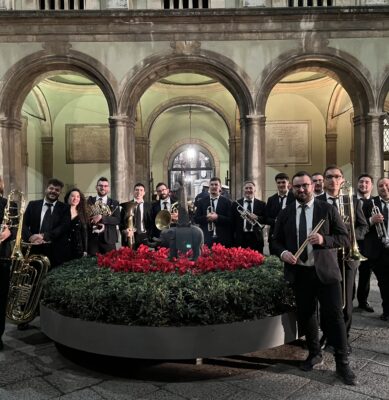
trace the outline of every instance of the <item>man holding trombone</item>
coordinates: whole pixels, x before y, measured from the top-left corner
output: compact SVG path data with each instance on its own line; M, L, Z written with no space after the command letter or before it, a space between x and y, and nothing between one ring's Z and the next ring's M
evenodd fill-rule
M276 223L273 238L273 247L276 253L285 264L285 278L292 284L296 298L297 311L300 328L305 334L309 354L307 358L300 366L301 370L308 371L322 363L323 359L320 345L317 312L317 303L319 301L322 315L328 326L328 337L335 349L336 372L343 382L349 385L355 385L355 376L349 365L348 358L346 329L343 317L342 309L341 276L337 260L337 248L349 245L349 235L346 227L335 208L325 202L318 200L313 195L313 185L311 176L306 171L299 171L292 179L292 189L295 200L279 213Z
M378 196L365 203L364 208L366 215L370 215L369 222L371 227L369 232L365 238L365 253L372 265L373 270L377 278L379 288L382 300L383 313L379 318L384 321L389 321L389 224L389 178L380 178L377 183Z

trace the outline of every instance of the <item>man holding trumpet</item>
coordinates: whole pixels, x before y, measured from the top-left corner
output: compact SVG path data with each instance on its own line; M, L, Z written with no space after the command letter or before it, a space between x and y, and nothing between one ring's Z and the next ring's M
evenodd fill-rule
M369 232L365 237L365 245L364 250L366 255L371 263L374 272L377 278L379 288L382 300L383 313L379 318L384 321L389 321L389 224L389 220L388 216L389 212L389 178L380 178L377 183L378 196L365 203L364 208L366 215L370 215L369 222L371 227Z
M321 313L328 326L328 336L335 349L336 372L343 382L349 385L355 385L355 376L349 365L348 359L346 327L344 322L342 308L341 275L337 260L337 248L344 246L349 246L349 236L345 225L334 207L325 202L316 199L313 195L313 185L311 176L306 171L300 171L293 176L292 183L292 189L295 200L279 213L276 223L273 238L273 247L276 253L284 263L286 280L292 284L296 298L297 311L300 328L305 334L309 354L306 360L301 364L300 368L305 371L310 371L317 365L321 364L323 360L319 339L319 334L317 312L317 302L320 303Z

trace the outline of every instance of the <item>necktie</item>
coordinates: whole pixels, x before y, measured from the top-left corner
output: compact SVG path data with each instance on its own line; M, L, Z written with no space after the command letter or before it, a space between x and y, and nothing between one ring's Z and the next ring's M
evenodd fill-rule
M167 203L169 202L165 201L163 203L164 208L163 206L164 211L165 210L169 209L167 207Z
M330 197L330 199L332 202L333 206L337 209L338 209L337 202L336 203L337 198L333 197Z
M299 225L299 247L304 243L307 237L307 225L305 211L306 205L300 205L301 211ZM305 247L305 248L301 255L300 256L300 260L304 262L308 259L307 247Z
M52 210L53 204L49 203L45 203L45 205L47 208L43 218L40 230L40 233L50 232L51 228Z
M135 219L135 227L137 232L140 233L142 232L142 224L141 211L140 202L137 206L136 210Z
M212 198L211 201L212 205L211 203L212 207L212 211L215 212L216 211L215 208L215 202L216 198Z
M382 202L383 206L383 213L385 225L386 227L388 224L389 212L388 203L386 202Z
M250 231L252 231L253 226L252 225L246 218L244 221L245 225L244 223L245 227L244 225L245 230ZM245 200L245 201L247 204L247 212L252 213L252 200Z
M279 196L279 203L282 210L283 206L284 200L286 196Z

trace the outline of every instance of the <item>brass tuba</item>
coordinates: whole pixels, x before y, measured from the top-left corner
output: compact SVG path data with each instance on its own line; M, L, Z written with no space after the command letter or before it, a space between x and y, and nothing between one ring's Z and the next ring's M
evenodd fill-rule
M13 191L11 201L13 205L18 197L19 203L18 227L14 246L11 257L11 272L6 315L9 320L17 324L27 323L34 319L39 304L43 281L47 273L50 266L49 260L46 256L38 255L29 255L32 244L28 244L26 255L24 257L21 248L21 239L23 222L23 218L25 207L25 201L23 193L19 191Z

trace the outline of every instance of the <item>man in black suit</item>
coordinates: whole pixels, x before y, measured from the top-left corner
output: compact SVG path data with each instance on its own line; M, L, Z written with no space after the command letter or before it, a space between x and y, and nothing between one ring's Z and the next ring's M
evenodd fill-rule
M69 205L58 200L64 185L60 180L53 178L48 181L44 199L31 201L29 202L24 214L23 223L23 240L32 244L31 253L44 255L48 257L50 261L51 267L55 267L67 260L67 256L63 250L65 247L70 227L70 222L71 218Z
M2 178L0 175L0 221L1 225L0 234L0 351L3 350L3 345L2 338L5 328L6 310L10 278L11 254L11 241L16 237L16 228L7 226L10 222L14 223L16 221L4 221L4 214L7 206L7 199L3 197L4 187L4 183ZM10 214L13 215L17 214L17 209L9 209ZM3 225L3 221L7 223Z
M328 204L314 198L312 179L308 173L302 171L295 174L292 180L293 193L296 200L280 212L276 222L273 245L276 253L285 264L285 277L294 286L299 324L305 334L309 355L299 368L305 371L310 371L323 360L319 341L317 311L317 301L319 301L322 315L328 326L328 336L335 348L336 373L346 384L355 385L355 376L349 366L347 348L347 335L342 312L341 277L336 255L336 248L349 245L347 229L335 209ZM304 248L299 257L295 256L297 248ZM325 221L319 230L315 229L321 219Z
M255 192L256 190L255 183L251 181L245 181L243 187L244 197L233 203L232 212L232 230L234 238L233 245L245 248L250 248L258 251L261 253L263 252L264 242L261 224L264 224L264 213L266 204L262 201L255 198ZM238 210L238 208L243 212L247 213L253 221L257 222L253 224L242 217L241 214Z
M173 207L175 201L170 194L170 190L166 184L162 182L159 182L156 187L157 197L158 195L158 200L152 203L151 208L151 215L153 222L152 233L152 237L160 238L161 231L156 227L155 223L155 219L160 210L168 210L171 214L171 226L175 226L178 220L178 207Z
M92 213L90 220L91 227L89 231L88 246L88 253L91 255L95 255L98 253L104 254L116 248L116 244L118 240L117 228L120 223L120 210L118 201L114 200L108 196L110 189L109 181L104 176L98 179L96 187L97 196L90 196L88 199L88 206Z
M204 243L210 247L214 243L219 243L230 248L232 239L231 234L231 201L220 195L221 189L221 180L217 177L212 177L210 180L209 187L210 197L201 199L198 204L195 214L194 220L199 225L203 232L204 236Z
M324 178L322 174L318 172L314 172L316 173L312 174L312 178L314 186L314 195L315 197L324 194Z
M373 270L377 278L379 288L382 300L383 314L379 317L384 321L389 321L389 215L389 178L380 178L377 183L378 195L364 205L365 213L370 216L369 220L371 228L365 238L365 253L372 265ZM373 202L375 207L375 212L373 212Z
M285 173L280 173L275 176L275 180L277 188L277 193L269 197L266 204L265 211L265 223L270 226L268 234L268 238L269 248L270 254L275 254L272 247L272 238L274 230L275 222L280 211L286 207L289 204L294 201L293 193L289 190L290 186L289 181L289 176Z
M326 168L323 175L325 180L325 194L316 197L317 199L331 204L339 211L343 214L343 218L349 222L350 210L349 205L351 200L345 195L341 199L339 198L340 190L344 182L343 172L337 165L331 165ZM345 260L351 251L351 247L346 247L343 252L341 250L338 255L340 265L344 264L344 270L345 276L343 276L345 288L344 298L345 302L343 310L347 333L348 335L350 330L352 321L353 301L353 296L355 283L356 271L361 261L350 259ZM368 225L362 209L362 204L359 202L352 203L354 207L352 211L354 215L355 224L354 225L356 240L363 240L368 230ZM326 327L322 325L322 329L324 334L324 339L326 336ZM351 346L348 350L351 351ZM341 269L343 274L343 267Z
M120 228L122 235L122 245L133 247L136 249L142 244L147 244L151 231L153 223L151 215L151 207L150 203L144 202L145 186L141 183L136 183L134 187L134 197L131 201L120 204L121 208L121 219Z
M369 259L361 262L358 269L359 272L358 285L356 292L358 303L358 308L371 313L375 311L373 308L368 302L368 298L370 290L370 282L372 271L372 265ZM364 205L370 201L374 181L372 176L366 173L362 173L358 178L357 187L357 193L354 197L354 202L361 202L364 211ZM358 243L362 253L365 257L364 250L364 240L360 240ZM365 214L365 215L367 222L370 216Z

